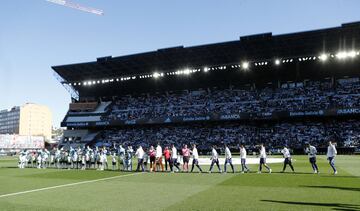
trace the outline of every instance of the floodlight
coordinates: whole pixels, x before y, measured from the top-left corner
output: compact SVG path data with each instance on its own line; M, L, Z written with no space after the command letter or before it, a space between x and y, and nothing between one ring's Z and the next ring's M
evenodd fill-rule
M155 73L154 72L152 76L155 78L161 77L160 76L160 74L156 72Z
M246 70L249 68L249 63L247 62L243 62L242 65L243 69Z
M356 56L356 52L355 51L351 51L347 53L347 56L351 58L354 58Z
M335 56L339 59L345 59L347 56L347 52L341 51L343 52L338 52Z
M319 57L320 60L322 61L326 61L328 59L328 55L326 54L321 54Z

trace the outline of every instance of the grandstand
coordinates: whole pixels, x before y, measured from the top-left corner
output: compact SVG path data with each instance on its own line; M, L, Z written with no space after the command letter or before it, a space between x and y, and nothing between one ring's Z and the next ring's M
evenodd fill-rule
M244 143L250 149L262 141L274 152L285 144L300 153L306 142L314 143L318 146L325 147L328 140L336 140L342 153L351 153L359 149L360 143L359 115L360 111L360 52L360 22L340 25L334 28L280 35L269 33L240 37L240 40L192 47L173 47L140 54L117 57L102 57L93 62L52 67L61 83L71 94L72 100L61 126L68 127L61 145L99 145L112 146L114 142L129 145L142 145L146 147L159 141L166 145L170 144L197 143L201 151L207 152L211 145L225 143L234 148L240 143Z

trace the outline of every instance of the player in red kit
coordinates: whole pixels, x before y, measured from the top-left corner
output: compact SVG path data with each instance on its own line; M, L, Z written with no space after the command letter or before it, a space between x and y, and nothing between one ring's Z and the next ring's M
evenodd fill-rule
M165 170L168 171L168 164L170 168L171 158L171 153L168 147L165 147L164 154L163 152L165 159Z

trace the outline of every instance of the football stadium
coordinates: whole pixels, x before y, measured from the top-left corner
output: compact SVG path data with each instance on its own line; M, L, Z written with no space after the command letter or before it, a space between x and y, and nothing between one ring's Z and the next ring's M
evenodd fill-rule
M92 61L69 64L55 64L50 68L56 79L68 93L68 109L60 125L65 129L59 144L40 143L41 147L21 147L34 142L31 138L24 139L15 156L4 156L0 158L0 210L350 210L360 210L360 22L351 22L328 28L282 34L266 33L244 36L236 40L188 47L180 46L159 49L141 53L117 56L101 56ZM61 1L49 2L101 16L103 11ZM0 149L15 143L15 135L5 135L0 137Z

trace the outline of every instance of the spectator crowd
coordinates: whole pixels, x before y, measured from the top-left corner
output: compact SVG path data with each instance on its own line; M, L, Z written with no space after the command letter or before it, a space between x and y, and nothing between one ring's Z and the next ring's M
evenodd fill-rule
M186 90L178 92L167 92L151 94L131 95L123 96L116 99L110 109L110 114L102 118L110 120L128 120L146 118L168 117L197 116L212 113L227 114L231 114L243 112L251 113L266 112L276 112L287 111L291 112L302 111L311 111L323 109L338 108L349 108L360 107L360 82L358 78L352 78L348 79L342 79L335 81L328 80L322 81L307 81L295 83L294 82L282 84L279 88L267 87L260 89L254 87L238 88L232 86L226 89L211 88L192 91Z
M165 91L161 93L120 96L111 105L107 114L104 118L108 120L128 120L144 118L187 116L197 116L211 113L228 114L243 112L254 113L258 112L305 111L314 111L322 109L341 108L360 108L360 78L349 78L336 80L330 79L319 81L290 82L280 85L276 88L271 87L257 88L253 86L245 88L230 87L226 89L213 88L201 89L193 91L185 90L178 92ZM245 144L249 149L262 142L269 148L279 148L286 145L292 148L302 148L307 142L319 146L326 145L329 140L336 140L339 146L348 147L360 147L360 121L355 119L339 120L306 120L271 122L266 123L252 122L248 123L240 122L215 122L183 124L175 124L140 126L132 126L102 131L95 141L98 146L110 146L115 143L127 146L142 146L146 148L158 142L165 146L173 145L180 147L185 144L197 144L199 149L205 151L210 149L211 145L225 143L234 149L240 144Z
M306 143L310 143L325 147L329 140L337 140L338 146L347 147L353 147L360 146L360 121L355 120L338 121L337 120L322 122L314 122L310 121L304 122L295 122L264 124L249 124L229 122L223 123L197 123L189 125L167 125L132 127L113 130L106 130L102 132L101 136L97 141L99 146L106 145L110 146L114 143L121 144L125 146L142 146L146 148L159 142L166 147L172 144L180 148L185 144L197 144L199 150L204 151L209 151L212 145L217 145L225 143L231 148L238 148L238 144L244 144L250 149L255 147L258 143L263 143L270 149L280 148L285 145L291 148L303 148Z

